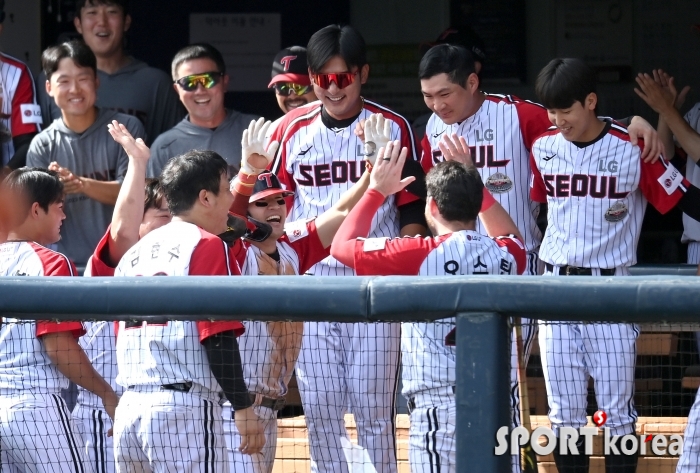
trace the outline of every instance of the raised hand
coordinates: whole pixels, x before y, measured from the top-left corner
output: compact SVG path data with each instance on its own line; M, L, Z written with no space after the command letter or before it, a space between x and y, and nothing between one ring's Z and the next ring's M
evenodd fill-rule
M247 130L244 130L241 141L242 149L242 155L241 172L248 174L259 174L266 169L272 161L279 145L277 141L271 142L266 150L264 145L266 132L272 123L261 117L257 120L252 120Z
M401 179L404 164L408 154L408 149L405 147L401 148L399 141L389 141L385 147L379 149L376 162L370 175L370 181L369 188L376 190L385 196L385 197L399 192L415 180L415 176L411 176Z
M455 161L470 167L473 166L470 150L465 138L453 133L450 137L446 132L438 145L446 161Z
M107 125L108 131L114 140L122 146L129 158L134 160L146 165L150 157L150 150L143 140L140 138L134 139L128 129L122 124L115 120L113 122Z
M83 190L83 183L79 177L74 175L69 169L61 167L57 162L51 162L48 169L57 173L64 186L64 193L69 194L81 193Z
M391 120L386 118L381 114L377 113L372 115L363 123L364 127L364 135L365 159L374 166L380 149L386 147L391 140ZM356 134L359 135L356 129Z

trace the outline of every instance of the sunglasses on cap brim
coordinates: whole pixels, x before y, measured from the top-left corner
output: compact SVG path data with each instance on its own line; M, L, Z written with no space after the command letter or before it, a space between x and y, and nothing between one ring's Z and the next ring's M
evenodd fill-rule
M293 83L275 83L272 87L278 95L283 96L289 96L293 94L299 96L304 95L310 91L311 87L310 85L304 85Z
M187 75L173 82L177 84L185 91L195 91L200 83L204 88L209 89L220 83L224 75L223 73L216 71L212 72L208 72L199 74Z
M331 83L335 82L336 86L340 89L343 89L350 85L355 81L355 77L358 73L357 71L355 72L333 73L326 74L324 73L311 74L312 79L315 84L324 89L330 88Z

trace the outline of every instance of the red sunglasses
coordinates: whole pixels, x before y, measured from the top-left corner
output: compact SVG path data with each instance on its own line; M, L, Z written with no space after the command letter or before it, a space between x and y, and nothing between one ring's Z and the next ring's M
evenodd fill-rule
M331 83L334 82L339 89L343 89L353 83L358 72L332 73L322 73L312 74L312 79L315 84L324 89L330 88Z

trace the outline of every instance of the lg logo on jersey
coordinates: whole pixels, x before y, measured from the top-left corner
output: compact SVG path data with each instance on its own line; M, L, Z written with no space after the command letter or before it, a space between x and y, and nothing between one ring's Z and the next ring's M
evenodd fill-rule
M636 453L646 456L649 449L652 455L661 456L679 456L683 449L683 439L681 435L674 434L669 436L661 435L638 435L630 434L622 436L616 435L611 435L609 427L602 427L607 420L607 413L598 410L592 417L592 421L598 427L583 427L577 430L571 427L563 427L559 429L559 453L563 455L579 455L584 454L589 456L593 454L593 439L598 433L598 429L603 428L604 455L617 455L621 454L629 455ZM532 449L537 455L544 456L551 454L557 446L557 435L549 427L539 427L534 430L531 435L525 427L517 427L510 432L510 443L508 439L510 427L503 426L497 430L496 438L498 443L495 449L495 455L503 455L507 453L511 455L518 455L521 447L530 442ZM583 452L579 452L577 442L583 437ZM546 445L541 445L539 441L540 437L546 437L547 441Z
M613 160L607 163L603 160L599 160L598 169L598 171L603 172L609 172L614 173L618 171L619 165L617 161Z
M590 196L596 198L600 198L621 199L627 196L630 192L617 192L617 176L602 176L577 174L571 175L551 175L545 174L543 177L548 196L560 198Z

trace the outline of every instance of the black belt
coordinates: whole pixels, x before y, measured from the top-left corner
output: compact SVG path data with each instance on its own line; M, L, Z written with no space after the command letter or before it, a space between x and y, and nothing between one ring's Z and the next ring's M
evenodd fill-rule
M412 397L407 400L407 406L409 414L415 409L415 399L416 398ZM456 386L451 386L453 394L456 394Z
M184 383L177 383L161 385L160 388L165 390L169 390L187 393L189 392L192 386L192 382L188 382ZM128 389L134 389L136 385L128 386Z
M280 398L272 398L261 396L261 401L259 405L276 411L282 410L286 405L286 400L284 397ZM255 404L257 398L256 394L250 393L250 398L252 403Z
M558 269L558 274L567 276L570 275L576 276L577 275L586 276L590 276L593 274L593 270L591 268L587 268L571 266L563 266L556 268L551 264L546 263L545 264L547 271L554 273L554 269ZM610 269L604 268L600 268L600 276L615 276L615 268Z

